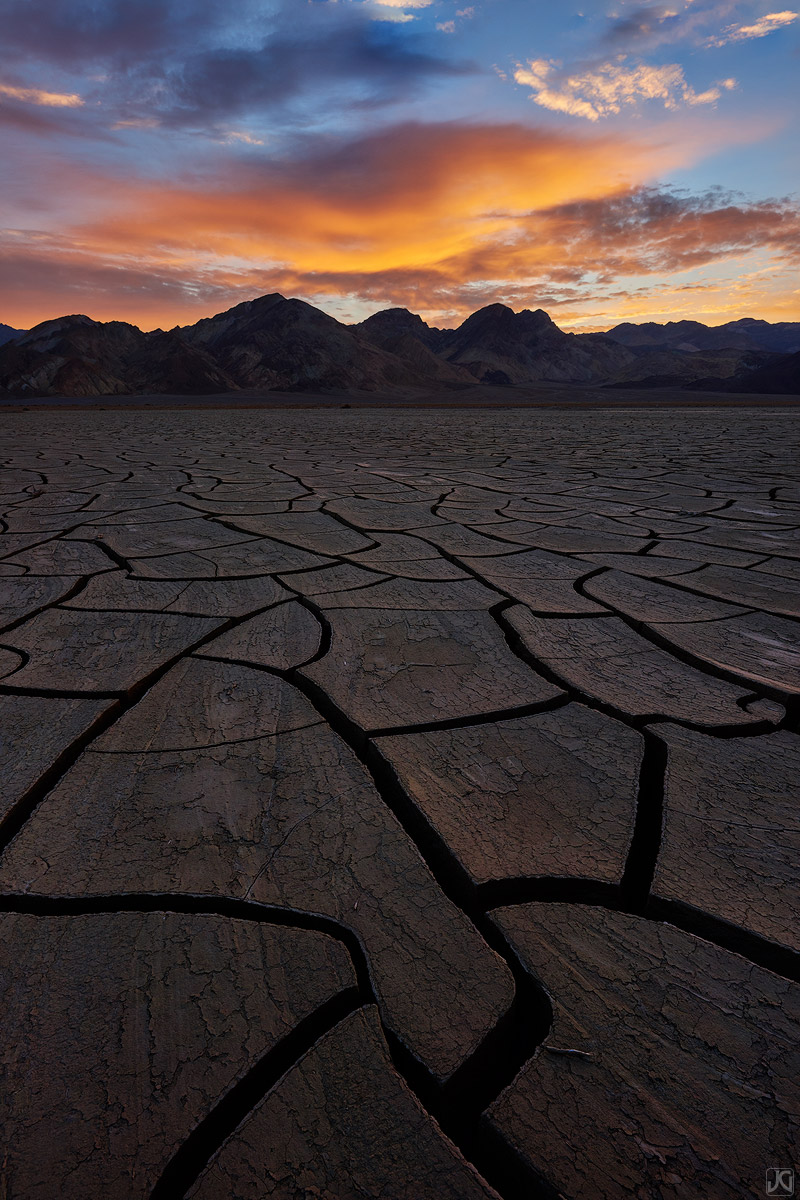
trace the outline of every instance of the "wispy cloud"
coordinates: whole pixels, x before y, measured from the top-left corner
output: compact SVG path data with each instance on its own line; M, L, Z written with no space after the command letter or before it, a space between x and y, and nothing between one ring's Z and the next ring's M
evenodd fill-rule
M415 10L427 8L432 4L434 0L360 0L361 5L374 19L394 23L407 23L416 19L414 12L404 11L408 9Z
M40 77L52 78L52 68L83 77L87 86L87 110L101 109L107 123L118 129L153 120L166 131L184 127L217 136L243 115L261 118L285 114L290 124L314 106L325 121L333 105L343 112L404 102L428 82L451 79L477 71L476 65L446 54L441 40L405 24L434 0L359 0L353 3L306 3L301 0L274 0L269 6L252 0L230 0L224 7L213 0L142 0L133 7L128 0L105 0L101 6L82 0L8 0L3 6L2 31L4 55L10 63L25 63L26 72L39 68ZM79 97L23 86L14 77L0 91L0 99L41 104L83 103Z
M61 93L42 90L37 88L23 87L0 83L0 97L45 107L68 108L80 107L85 103L80 95L73 93Z
M767 14L752 24L736 25L731 25L718 36L709 38L707 44L718 47L734 42L762 38L795 22L800 14L786 9L785 11Z
M691 106L709 104L718 100L721 94L717 86L698 93L686 81L682 67L678 64L655 66L642 63L629 66L624 56L622 61L609 62L581 73L567 73L559 70L557 64L551 60L530 60L526 66L519 65L514 72L514 79L518 84L530 87L532 100L541 107L579 117L595 122L643 100L660 100L666 109L677 109L681 103Z

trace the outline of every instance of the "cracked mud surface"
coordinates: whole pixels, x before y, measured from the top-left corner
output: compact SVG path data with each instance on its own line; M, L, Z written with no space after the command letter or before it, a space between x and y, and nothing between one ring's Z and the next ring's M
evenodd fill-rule
M3 1111L2 1200L356 1200L556 1200L693 1199L762 1196L765 1169L798 1161L800 1000L798 780L800 776L800 475L792 413L766 411L434 412L326 411L8 414L0 491L0 882Z

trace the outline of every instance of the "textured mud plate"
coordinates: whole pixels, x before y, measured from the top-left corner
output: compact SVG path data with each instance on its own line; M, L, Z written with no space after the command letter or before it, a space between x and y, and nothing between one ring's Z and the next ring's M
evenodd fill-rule
M779 410L416 410L299 409L23 412L5 414L0 519L0 1199L27 1200L723 1200L764 1195L764 1171L797 1164L800 989L798 866L800 493L793 413Z

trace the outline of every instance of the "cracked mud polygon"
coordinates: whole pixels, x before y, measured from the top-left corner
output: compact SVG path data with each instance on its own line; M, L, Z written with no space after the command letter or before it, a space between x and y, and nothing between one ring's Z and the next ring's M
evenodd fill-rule
M653 409L649 411L44 412L8 414L0 499L1 894L4 1094L2 1200L350 1200L717 1198L763 1196L765 1171L797 1162L800 1017L798 910L800 474L791 412Z

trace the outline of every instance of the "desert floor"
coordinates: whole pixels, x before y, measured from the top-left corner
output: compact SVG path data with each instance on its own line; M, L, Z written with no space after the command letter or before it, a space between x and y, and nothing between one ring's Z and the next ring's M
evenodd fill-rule
M797 1161L800 992L797 897L800 649L800 490L796 411L787 408L387 409L27 411L3 414L0 556L0 927L4 1073L3 1200L365 1200L720 1198L764 1195L765 1172Z

